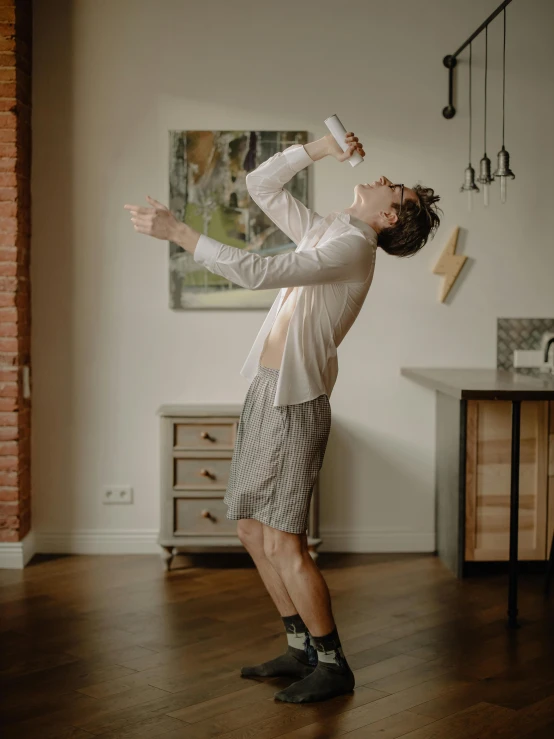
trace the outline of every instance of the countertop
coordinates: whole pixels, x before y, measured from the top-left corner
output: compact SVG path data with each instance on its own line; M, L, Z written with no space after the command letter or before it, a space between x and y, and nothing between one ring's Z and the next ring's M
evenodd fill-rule
M527 376L516 372L495 369L421 368L402 367L401 374L423 386L459 399L526 400L554 400L554 375L548 374L539 377Z

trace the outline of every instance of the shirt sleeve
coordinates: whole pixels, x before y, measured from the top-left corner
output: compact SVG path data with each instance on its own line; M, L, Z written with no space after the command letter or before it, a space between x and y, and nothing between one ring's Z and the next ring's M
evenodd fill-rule
M219 275L244 288L254 290L345 282L364 282L373 263L374 250L365 238L352 234L345 234L317 247L299 251L270 256L264 256L239 248L224 244L204 235L200 236L193 255L194 261L205 267L213 273Z
M246 185L252 199L268 216L297 246L308 231L322 220L322 216L315 211L308 208L283 187L297 172L314 162L302 144L295 144L269 158L246 176Z

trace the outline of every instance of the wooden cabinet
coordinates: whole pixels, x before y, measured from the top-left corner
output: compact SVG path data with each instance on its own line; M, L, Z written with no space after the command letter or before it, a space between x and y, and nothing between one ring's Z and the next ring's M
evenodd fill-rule
M465 561L500 561L508 559L510 504L511 424L512 407L509 401L469 400L467 404L466 447L465 536ZM521 404L520 473L518 557L524 560L544 560L547 556L547 539L551 530L547 513L553 506L554 501L549 501L549 401L526 401Z
M435 517L436 550L441 560L456 576L461 577L479 562L509 560L509 529L511 486L512 408L521 410L518 528L518 557L525 560L546 560L554 530L554 376L530 377L517 372L499 369L417 368L401 368L401 374L436 393ZM516 413L515 420L516 435L518 426Z
M181 550L192 552L212 551L227 552L243 548L236 534L237 521L226 518L227 507L223 500L227 486L241 409L241 405L187 405L162 405L157 412L160 417L161 520L158 542L164 551L164 557L168 570L174 556ZM319 535L319 486L316 480L311 502L308 525L308 545L313 558L317 558L317 548L321 542Z

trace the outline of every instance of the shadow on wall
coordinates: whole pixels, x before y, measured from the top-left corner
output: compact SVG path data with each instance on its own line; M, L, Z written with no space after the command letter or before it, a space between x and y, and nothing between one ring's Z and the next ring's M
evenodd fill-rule
M32 207L33 226L31 272L32 298L32 501L33 513L31 526L36 529L51 505L63 500L63 511L56 517L70 523L73 519L75 483L74 440L73 428L76 409L74 405L74 271L72 243L76 233L74 218L74 143L73 120L74 110L72 65L66 61L73 59L74 9L72 0L60 0L46 7L34 7L34 23L47 22L55 29L57 44L35 43L33 51L33 144L32 183L50 182L50 187L40 187L40 197L33 200ZM54 71L55 87L40 75L49 76Z

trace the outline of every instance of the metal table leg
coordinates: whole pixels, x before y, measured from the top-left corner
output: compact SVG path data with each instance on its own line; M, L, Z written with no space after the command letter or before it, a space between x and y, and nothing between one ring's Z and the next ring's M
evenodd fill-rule
M510 515L509 563L508 620L508 626L516 629L519 625L517 619L518 610L517 605L518 571L518 543L519 521L519 482L520 460L520 428L521 400L512 400L512 435L511 468Z

